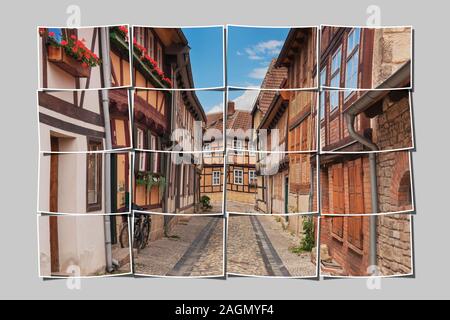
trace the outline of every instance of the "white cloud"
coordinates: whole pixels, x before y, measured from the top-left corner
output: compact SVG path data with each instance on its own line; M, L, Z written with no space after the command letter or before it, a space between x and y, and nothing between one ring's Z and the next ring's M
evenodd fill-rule
M235 103L235 108L239 110L250 111L252 110L255 101L260 91L256 90L246 90L242 95L233 100Z
M223 103L219 103L221 104L218 104L210 108L206 113L209 114L218 113L223 112L223 107L224 107Z
M255 45L252 46L245 49L245 52L250 60L262 60L266 58L269 56L274 57L272 56L277 56L281 50L282 47L284 42L283 41L275 40L267 40L269 41L260 42Z
M259 79L264 79L265 76L267 72L268 68L269 67L266 67L262 68L256 68L251 71L248 76L251 78L261 80Z

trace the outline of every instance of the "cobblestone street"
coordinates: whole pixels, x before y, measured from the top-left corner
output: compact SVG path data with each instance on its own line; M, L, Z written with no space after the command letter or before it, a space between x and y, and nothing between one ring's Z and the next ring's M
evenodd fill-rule
M250 204L233 201L229 201L228 199L227 204L227 209L226 207L227 212L240 213L257 213L257 211L255 209L255 204L250 203Z
M295 253L291 252L290 248L298 246L301 240L282 229L282 225L272 216L231 216L229 220L227 257L228 261L228 272L233 274L240 275L268 276L275 277L316 277L316 265L311 262L311 257L310 253L303 253L299 255Z
M215 217L192 217L186 222L180 222L174 228L169 237L150 242L148 246L135 255L134 260L135 272L141 275L186 277L193 276L193 277L222 276L224 272L223 267L223 253L224 249L223 238L223 219Z

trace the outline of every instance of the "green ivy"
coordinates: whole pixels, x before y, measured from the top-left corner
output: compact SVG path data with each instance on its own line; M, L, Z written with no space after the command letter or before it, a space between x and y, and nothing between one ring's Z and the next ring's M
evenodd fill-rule
M312 217L308 217L304 219L303 224L303 230L304 232L303 237L300 244L300 249L305 252L311 252L315 245L314 228L314 222Z

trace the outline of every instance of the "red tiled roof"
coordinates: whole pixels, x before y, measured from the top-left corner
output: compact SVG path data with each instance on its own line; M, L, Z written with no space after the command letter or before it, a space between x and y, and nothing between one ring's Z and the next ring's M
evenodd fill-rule
M247 130L252 128L252 117L251 112L247 111L237 110L232 114L229 114L227 118L227 129L238 129Z
M227 129L238 129L247 130L252 128L252 117L250 111L236 110L234 113L228 115L227 120ZM223 113L214 113L207 115L207 129L211 129L213 128L218 130L223 131Z
M207 114L207 123L206 128L209 129L217 129L221 131L223 131L223 113L221 112L219 113L215 113Z
M287 78L288 71L286 67L282 67L276 68L275 65L276 59L273 59L269 67L261 87L266 88L276 89L281 88L284 82ZM258 96L256 102L257 107L261 112L263 117L264 116L272 102L272 101L276 94L276 91L266 90L268 91L261 91Z

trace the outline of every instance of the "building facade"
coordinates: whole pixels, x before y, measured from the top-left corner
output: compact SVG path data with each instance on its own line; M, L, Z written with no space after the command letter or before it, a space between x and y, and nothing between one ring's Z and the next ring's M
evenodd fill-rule
M320 172L323 213L334 215L407 212L413 210L409 152L401 151L368 154L370 151L407 149L413 147L409 91L405 90L387 90L394 88L402 88L410 86L410 56L401 50L392 50L391 46L385 45L394 37L398 41L408 41L411 37L410 30L406 29L392 31L364 28L333 28L325 27L323 31L321 54L321 85L332 87L386 89L377 91L321 91L320 120L321 149L329 154L320 157ZM376 251L377 263L386 275L398 271L398 265L386 251L383 245L371 242L371 232L375 229L377 240L390 242L392 237L406 239L409 235L409 218L405 217L388 216L369 219L363 216L355 217L346 217L340 216L322 220L322 243L328 248L330 255L342 268L342 274L363 275L368 273L367 268L375 261L369 261L369 256ZM410 256L410 247L401 245L403 256ZM389 258L384 259L384 254L388 254Z
M129 212L130 155L126 152L111 154L111 167L107 171L104 151L131 148L129 98L127 89L82 90L96 88L130 86L129 46L127 41L128 29L124 27L110 27L101 32L101 28L59 29L40 29L40 76L41 86L45 88L80 89L76 91L38 91L38 100L40 140L40 151L39 212L85 214L77 216L41 216L39 220L41 275L48 276L79 272L82 276L105 273L107 265L105 253L108 249L104 239L107 233L112 237L112 245L117 244L117 236L122 224L122 219L112 219L111 228L106 230L105 218L96 214ZM101 45L109 43L109 74L111 78L111 85L106 85L107 77L101 63L105 58L102 54ZM83 53L83 58L78 59L67 52L68 47L78 50L76 54ZM68 271L71 266L80 269ZM106 132L111 132L111 138L107 137ZM105 192L109 187L112 193ZM106 34L107 41L101 37Z
M148 152L153 151L176 151L187 152L194 151L194 140L197 129L201 134L206 122L206 116L194 91L181 91L161 90L174 88L181 89L194 87L190 62L188 42L180 28L158 28L134 27L133 54L133 76L136 88L134 98L134 125L135 147L142 152L137 152L135 161L134 200L135 205L142 210L159 213L196 213L200 197L200 171L201 159L190 158L186 153L181 163L175 161L178 155L161 152ZM167 216L152 215L151 239L161 238L178 219ZM199 151L202 148L200 139Z

